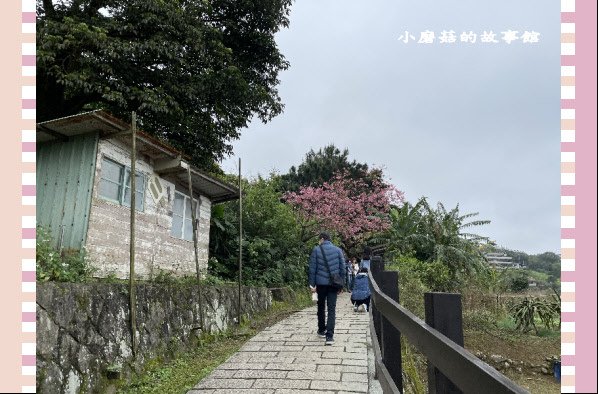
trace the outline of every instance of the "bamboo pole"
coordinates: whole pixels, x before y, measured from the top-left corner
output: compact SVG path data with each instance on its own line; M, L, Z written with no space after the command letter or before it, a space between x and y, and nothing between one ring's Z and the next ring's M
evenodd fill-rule
M131 331L132 349L133 357L136 358L137 352L136 327L136 305L134 281L135 265L135 240L136 192L136 112L132 111L132 142L131 165L130 181L131 183L131 202L130 225L130 263L129 284L130 306L130 315Z
M239 158L239 173L238 177L239 195L239 250L238 273L238 324L241 324L242 306L242 237L243 233L242 220L242 198L241 171L241 158Z
M195 263L197 280L199 305L200 327L204 331L204 323L202 307L202 291L200 270L199 266L198 249L197 224L196 216L196 212L197 206L194 207L193 200L193 191L191 173L191 166L192 165L188 164L188 184L190 199L192 222L194 249Z

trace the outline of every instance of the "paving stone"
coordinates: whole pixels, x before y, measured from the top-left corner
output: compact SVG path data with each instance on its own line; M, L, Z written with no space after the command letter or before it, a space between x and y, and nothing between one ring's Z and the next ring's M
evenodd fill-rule
M193 389L205 389L203 388L212 389L233 389L250 388L254 383L255 379L245 379L211 378L206 378L196 385Z
M260 379L256 380L253 387L256 388L289 388L306 389L309 387L311 380L283 379Z
M343 365L350 365L363 366L367 366L367 359L362 360L348 359L343 359L342 362Z
M317 380L312 380L310 387L311 389L326 390L333 390L340 391L338 390L353 392L360 392L367 393L368 389L368 381L366 380L363 382L336 382Z
M220 390L216 390L211 394L274 394L276 390L270 389L218 389Z
M358 373L362 374L368 372L368 368L365 366L360 366L338 365L317 365L317 372L330 372L353 373Z
M244 360L254 359L259 358L266 359L270 359L278 356L278 352L240 352L236 353L227 360L227 362L245 362Z
M274 394L334 394L337 392L333 391L311 390L309 390L287 389L277 389Z
M367 352L361 353L339 352L325 352L322 354L322 358L333 358L344 359L367 360Z
M302 345L286 345L283 344L279 345L266 345L262 346L260 350L264 351L268 351L285 352L283 353L290 352L299 352L303 350L304 346Z
M265 345L261 343L251 343L251 342L242 346L239 350L239 352L244 352L259 351Z
M316 335L317 318L315 305L288 317L275 325L264 330L252 338L236 353L198 384L189 394L203 393L208 394L233 393L262 394L323 393L329 394L343 392L367 392L369 384L371 393L381 393L378 382L373 379L373 366L368 367L368 361L372 352L369 336L369 314L354 314L349 301L349 295L340 295L337 305L337 321L334 337L336 343L332 346L324 346L324 339Z
M266 365L266 363L224 363L217 368L220 369L235 370L248 369L263 369Z
M282 379L287 377L288 371L274 370L241 370L234 373L233 378L252 379Z
M273 363L266 365L266 369L280 370L291 371L316 371L316 365L311 362L309 363L287 363L283 364Z
M358 382L367 382L368 377L366 373L356 373L346 372L348 373L343 373L342 376L341 380L343 381Z
M251 358L246 361L249 363L253 362L260 363L266 362L269 364L288 364L292 363L296 359L293 357L282 357L279 356L275 357L259 357Z
M357 345L349 346L346 347L345 351L349 353L360 353L367 352L367 347L364 345L359 344L357 347Z
M296 358L313 359L317 359L321 358L322 354L322 351L317 351L313 350L309 349L311 350L299 352L295 351L280 351L278 355L280 357L292 357Z
M292 371L288 372L287 379L299 379L318 380L322 380L341 381L341 372L318 372Z
M212 372L209 376L209 377L214 378L223 378L232 377L233 373L231 370L219 369L217 369L213 371Z

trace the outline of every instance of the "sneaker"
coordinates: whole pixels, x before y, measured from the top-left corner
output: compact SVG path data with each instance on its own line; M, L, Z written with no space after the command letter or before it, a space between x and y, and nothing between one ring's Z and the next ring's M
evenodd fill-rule
M330 346L334 344L334 339L331 337L327 337L325 343L326 346Z
M354 313L355 312L359 311L358 310L358 306L353 306Z
M326 336L326 330L323 331L318 331L317 334L319 337L325 338Z

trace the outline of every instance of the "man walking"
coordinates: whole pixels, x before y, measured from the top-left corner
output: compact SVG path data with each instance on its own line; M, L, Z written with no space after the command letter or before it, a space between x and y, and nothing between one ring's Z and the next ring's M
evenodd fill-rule
M337 296L343 289L332 285L332 276L336 274L343 277L345 264L342 250L331 243L329 234L325 232L319 233L319 245L314 247L310 256L309 267L309 284L312 292L317 292L318 298L317 304L318 330L318 336L326 338L325 345L332 345L334 342L334 334ZM328 314L326 321L326 306Z

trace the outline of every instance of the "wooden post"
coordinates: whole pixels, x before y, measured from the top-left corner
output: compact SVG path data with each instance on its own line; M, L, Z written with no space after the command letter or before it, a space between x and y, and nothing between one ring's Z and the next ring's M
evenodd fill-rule
M425 307L425 322L460 346L464 345L462 322L462 312L461 295L453 293L434 293L424 293ZM428 392L432 394L463 393L453 383L436 368L428 362Z
M130 179L131 187L131 202L130 225L130 268L129 279L130 311L131 336L133 357L136 358L137 352L136 327L136 303L134 282L135 268L135 240L136 192L136 112L132 112L132 138L131 167Z
M204 329L202 293L201 278L200 271L198 253L198 245L197 226L196 213L197 205L194 206L193 201L193 190L191 172L191 165L192 164L188 163L188 187L189 191L191 212L192 220L193 240L194 244L194 252L196 271L198 294L200 325L202 332Z
M402 365L400 332L383 316L381 316L381 346L382 360L399 391L403 392L402 377ZM383 271L380 275L380 289L389 297L399 303L398 271Z
M241 158L239 158L239 173L238 177L239 195L239 250L238 273L238 324L241 324L242 308L242 241L243 237L242 216L242 194L241 165Z
M381 275L384 269L384 264L381 258L376 256L372 258L370 265L370 271L368 274L375 280L379 287L381 286ZM378 341L379 339L381 350L382 348L381 325L381 314L373 303L372 314L372 318L374 323L374 327Z

